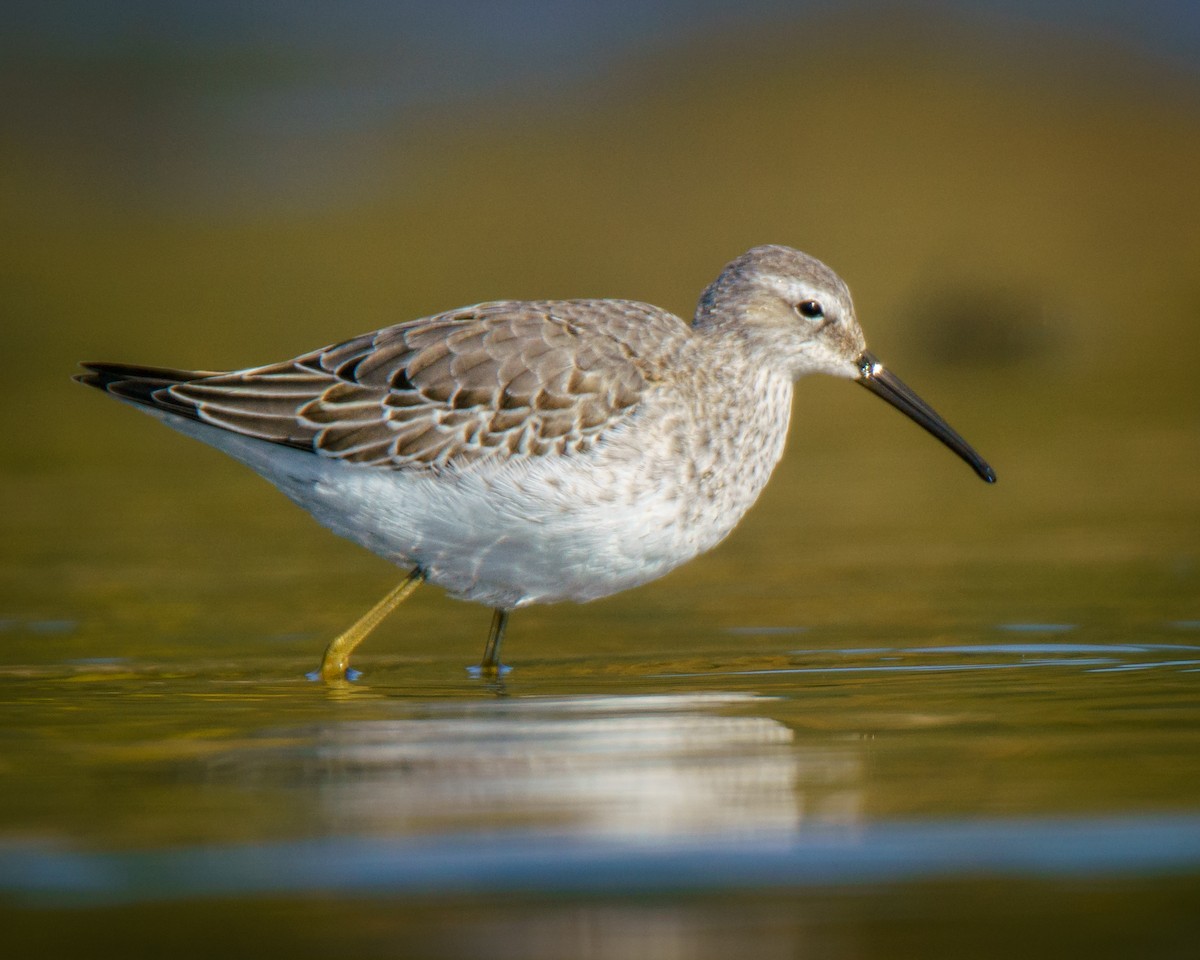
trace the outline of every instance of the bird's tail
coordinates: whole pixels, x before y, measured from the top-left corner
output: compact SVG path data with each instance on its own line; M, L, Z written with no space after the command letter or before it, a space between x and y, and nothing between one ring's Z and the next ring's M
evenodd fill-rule
M190 381L217 375L213 372L163 368L121 363L95 362L84 362L80 365L87 371L72 378L83 384L97 388L124 400L197 419L194 406L178 400L171 395L169 387Z

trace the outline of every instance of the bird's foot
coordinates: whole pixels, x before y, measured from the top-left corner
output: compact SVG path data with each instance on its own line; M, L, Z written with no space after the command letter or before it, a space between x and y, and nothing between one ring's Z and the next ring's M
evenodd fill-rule
M313 682L323 682L331 686L336 685L355 682L362 677L362 672L356 669L347 667L339 674L334 671L327 671L323 667L311 671L305 674L306 679Z
M506 676L513 670L512 666L497 663L489 664L484 663L467 667L467 672L473 679L492 680L496 680Z

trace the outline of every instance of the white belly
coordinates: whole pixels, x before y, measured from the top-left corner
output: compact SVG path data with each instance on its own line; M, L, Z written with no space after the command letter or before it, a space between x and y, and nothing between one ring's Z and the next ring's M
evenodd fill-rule
M668 430L634 430L577 455L513 460L503 464L477 463L462 471L421 474L344 463L148 410L174 428L221 449L259 472L331 530L404 567L420 566L428 579L455 597L509 609L533 603L591 600L651 581L717 544L730 532L756 498L782 451L783 432L751 462L733 457L735 435L680 456L678 434Z
M617 450L602 448L587 455L549 460L518 461L499 467L423 476L318 461L326 468L308 485L275 482L326 526L401 565L420 565L429 579L456 597L505 608L567 600L580 602L599 598L655 579L717 543L737 521L732 517L723 527L685 522L689 493L673 482L647 476Z

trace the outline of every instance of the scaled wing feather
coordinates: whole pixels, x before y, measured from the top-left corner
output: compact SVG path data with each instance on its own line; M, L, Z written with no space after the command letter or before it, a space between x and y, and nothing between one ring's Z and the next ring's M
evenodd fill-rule
M463 466L485 457L502 458L583 451L632 413L661 366L660 359L688 333L682 320L648 305L591 301L493 302L392 326L274 365L184 380L154 390L158 405L232 431L352 463L419 471Z

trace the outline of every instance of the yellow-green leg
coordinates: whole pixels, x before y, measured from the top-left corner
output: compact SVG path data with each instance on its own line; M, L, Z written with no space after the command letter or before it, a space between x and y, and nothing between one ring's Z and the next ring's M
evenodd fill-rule
M319 678L327 683L337 683L346 681L351 653L382 621L393 610L410 595L424 579L424 572L418 566L396 587L347 630L330 642L324 653L319 671Z
M495 679L500 675L501 667L499 658L501 645L505 634L509 611L504 609L496 608L493 612L493 618L484 654L478 669L477 675L482 678L489 679Z

